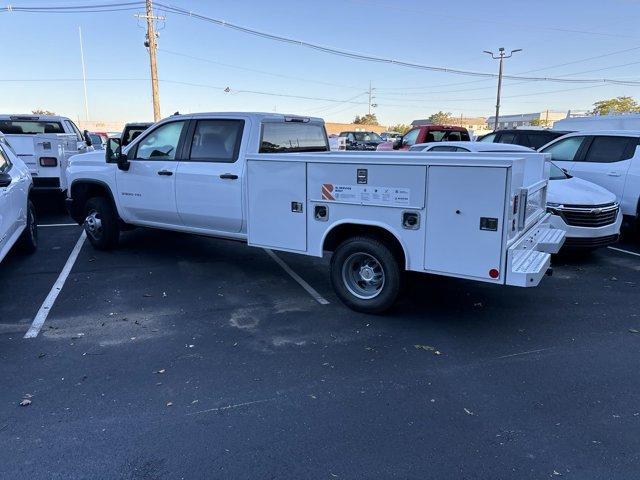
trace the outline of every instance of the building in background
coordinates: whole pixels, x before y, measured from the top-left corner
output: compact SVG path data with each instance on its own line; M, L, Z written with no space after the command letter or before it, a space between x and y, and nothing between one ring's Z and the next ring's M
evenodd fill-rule
M567 112L563 111L546 110L542 112L520 114L506 115L500 115L498 125L498 130L502 129L534 126L551 128L556 121L567 117ZM492 116L487 119L487 125L489 129L493 130L493 126L495 121L495 116Z
M87 130L93 132L118 132L122 131L125 122L120 122L84 120L78 120L77 124L81 131Z

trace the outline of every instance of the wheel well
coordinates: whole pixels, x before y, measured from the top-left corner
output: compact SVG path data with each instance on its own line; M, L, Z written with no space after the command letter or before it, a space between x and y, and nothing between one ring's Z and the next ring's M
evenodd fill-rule
M391 233L383 227L369 225L349 224L341 224L332 229L325 238L323 245L323 251L333 251L344 241L350 238L361 236L366 236L374 238L380 241L390 248L404 269L405 265L405 255L404 250L399 240Z
M108 186L100 182L81 182L75 182L71 185L70 196L73 200L73 201L70 211L71 216L76 222L81 223L84 221L84 206L89 199L95 197L102 197L106 198L110 201L116 212L117 212L111 191Z

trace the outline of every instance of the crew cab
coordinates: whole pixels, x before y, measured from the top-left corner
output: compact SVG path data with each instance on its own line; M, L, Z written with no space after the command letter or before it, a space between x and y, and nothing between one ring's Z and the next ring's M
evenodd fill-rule
M470 137L467 129L463 127L444 125L421 125L413 128L403 135L395 138L392 142L383 142L378 145L377 150L383 151L396 150L407 150L415 144L422 143L448 141L470 141Z
M587 180L608 190L615 195L620 206L622 213L632 225L640 226L640 130L604 130L595 131L574 132L559 138L542 147L540 151L551 155L553 162L572 176ZM602 209L601 215L610 214L609 209Z
M28 168L15 154L2 135L0 135L0 263L15 245L26 253L33 253L37 246L37 231L35 209L30 199L32 187L32 178Z
M266 113L205 113L173 116L156 123L124 149L117 148L118 139L110 139L104 158L92 153L72 157L68 170L68 203L71 216L84 227L92 246L102 250L116 247L122 229L137 225L246 241L252 246L320 257L327 251L333 252L330 264L330 279L339 299L354 310L371 313L382 312L392 306L400 291L404 270L460 277L497 284L536 286L549 268L550 254L559 251L565 233L548 228L545 207L546 187L543 156L525 168L524 158L518 154L501 156L470 153L452 155L363 152L330 152L322 119Z
M604 188L591 182L570 175L550 161L547 164L549 182L547 193L547 211L552 214L549 220L551 227L563 230L566 234L565 248L591 250L615 243L618 239L622 222L622 215L615 195ZM497 143L475 142L434 142L436 143L416 144L409 151L438 152L474 152L497 153L514 153L531 154L535 162L538 156L530 148L518 145Z
M34 189L43 190L53 190L62 191L66 190L66 178L64 174L68 159L73 155L88 151L91 146L91 139L83 135L73 121L66 117L51 115L0 115L0 130L21 160L26 164L33 178Z

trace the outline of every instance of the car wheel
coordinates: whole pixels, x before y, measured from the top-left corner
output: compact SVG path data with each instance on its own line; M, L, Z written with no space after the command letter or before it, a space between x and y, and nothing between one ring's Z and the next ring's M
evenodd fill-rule
M118 224L118 219L113 207L109 200L103 197L93 197L86 202L85 209L85 219L83 225L88 238L93 247L99 250L109 250L115 248L118 244L120 232Z
M367 237L356 237L345 241L337 247L332 257L330 267L330 276L333 287L337 295L344 304L353 310L365 313L381 313L389 309L395 302L400 291L402 274L399 262L392 250L375 238Z
M27 218L27 224L18 241L18 248L24 253L30 254L36 251L37 247L38 239L37 222L36 217L35 208L32 202L28 199L27 206L27 210L26 214Z

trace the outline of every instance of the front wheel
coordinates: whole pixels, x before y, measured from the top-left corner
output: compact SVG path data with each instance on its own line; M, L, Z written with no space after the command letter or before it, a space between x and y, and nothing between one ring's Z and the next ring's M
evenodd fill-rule
M402 274L399 262L392 250L378 240L370 237L356 237L345 241L337 247L332 257L330 267L330 276L333 287L337 295L344 304L353 310L365 313L380 313L389 309L395 302L400 291Z
M30 254L35 252L37 248L38 238L37 224L36 217L35 208L32 202L28 199L27 206L27 212L26 210L27 221L26 226L18 241L18 248L24 253Z
M85 211L85 219L83 225L88 238L95 249L102 250L109 250L115 248L118 243L120 233L117 214L109 200L103 197L93 197L86 202Z

